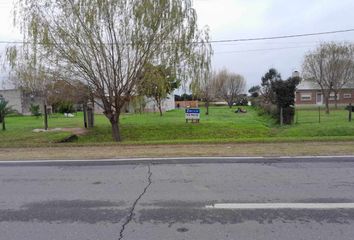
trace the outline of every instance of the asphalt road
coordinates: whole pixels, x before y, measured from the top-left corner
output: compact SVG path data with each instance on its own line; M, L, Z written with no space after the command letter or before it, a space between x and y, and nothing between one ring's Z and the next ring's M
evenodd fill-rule
M285 204L325 204L336 203L337 205L354 203L354 158L278 159L228 159L177 159L166 161L139 161L130 164L126 161L39 163L0 163L0 240L70 240L165 239L231 239L244 240L333 239L354 239L354 209L337 207L330 209L295 209ZM259 203L265 209L235 209L213 208L222 203L245 204ZM276 208L267 209L268 204ZM277 210L278 203L284 204Z

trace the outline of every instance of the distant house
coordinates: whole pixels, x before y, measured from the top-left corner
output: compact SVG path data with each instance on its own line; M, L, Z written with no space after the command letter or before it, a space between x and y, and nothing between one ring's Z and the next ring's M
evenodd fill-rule
M295 100L296 105L324 105L325 101L320 87L316 82L304 80L298 85L296 93ZM350 103L354 103L354 84L346 84L343 88L339 93L337 97L337 103L340 105L346 105ZM335 94L331 93L329 101L330 104L335 104Z
M26 115L30 115L31 114L30 109L31 104L38 105L40 105L41 109L43 108L42 103L43 103L42 99L32 95L33 94L25 93L23 90L19 89L7 89L1 90L0 88L0 99L3 99L9 102L8 105L12 107L14 110L20 114Z

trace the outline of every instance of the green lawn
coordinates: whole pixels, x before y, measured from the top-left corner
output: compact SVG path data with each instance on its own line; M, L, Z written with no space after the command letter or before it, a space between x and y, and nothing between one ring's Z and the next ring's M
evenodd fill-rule
M225 107L211 107L209 116L204 115L204 108L202 108L202 116L200 124L185 123L183 110L176 110L165 113L162 118L156 113L134 114L124 114L121 118L121 127L124 144L174 143L205 142L219 143L228 142L261 142L284 141L321 140L354 140L354 122L348 123L348 112L343 110L333 111L328 117L322 112L321 123L318 123L318 111L314 109L303 109L298 111L298 123L291 126L278 127L269 116L261 116L252 108L248 107L248 114L235 114L233 109ZM43 119L34 117L17 117L7 117L7 132L0 131L0 147L42 146L46 145L57 146L57 142L70 135L70 133L62 132L32 133L33 129L43 127ZM91 130L84 136L80 136L78 142L73 145L103 144L112 144L110 126L106 118L98 114L95 119L95 128ZM82 114L80 113L74 118L66 118L60 115L54 115L49 120L49 128L80 128L83 124Z

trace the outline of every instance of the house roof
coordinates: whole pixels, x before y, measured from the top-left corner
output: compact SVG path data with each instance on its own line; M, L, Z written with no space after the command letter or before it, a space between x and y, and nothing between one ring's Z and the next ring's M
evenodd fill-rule
M318 82L308 80L304 80L298 85L297 90L321 90L320 86L316 83ZM352 82L344 85L343 89L354 89L354 82Z
M298 85L297 89L300 90L319 90L321 89L319 85L316 82L312 81L304 80Z

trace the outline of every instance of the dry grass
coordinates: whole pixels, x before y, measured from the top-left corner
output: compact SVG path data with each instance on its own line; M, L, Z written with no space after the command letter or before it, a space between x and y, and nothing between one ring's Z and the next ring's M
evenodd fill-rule
M41 148L0 148L0 160L39 160L44 159L48 160L55 159L100 159L123 158L146 157L176 157L231 156L237 157L248 156L293 156L316 155L354 155L354 142L297 142L295 143L250 143L228 144L202 144L180 145L132 145L104 146L94 147L90 146L78 147L63 147Z

